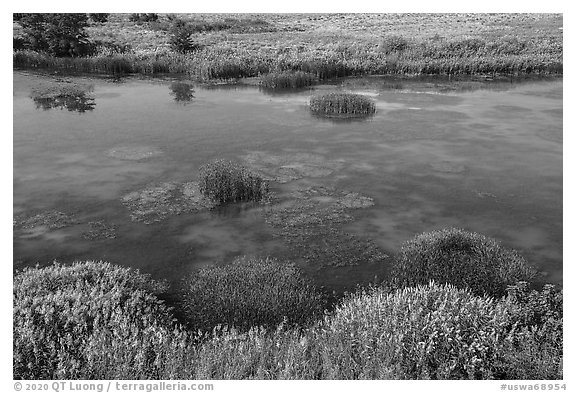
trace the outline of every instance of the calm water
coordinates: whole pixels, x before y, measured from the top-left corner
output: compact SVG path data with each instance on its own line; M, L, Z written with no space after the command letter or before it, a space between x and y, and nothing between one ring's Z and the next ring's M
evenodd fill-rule
M366 93L376 100L377 115L365 121L338 121L313 117L306 108L312 91L270 95L248 86L210 88L175 84L172 80L126 78L119 83L108 79L64 78L68 81L93 85L94 106L83 112L38 107L30 97L34 87L55 80L53 76L14 72L14 221L33 220L14 229L14 267L92 259L137 267L155 277L176 280L199 266L228 262L240 254L296 258L290 245L266 224L261 208L246 206L199 213L183 212L150 224L134 220L122 197L158 184L194 182L201 164L220 157L251 163L246 157L259 157L273 165L291 165L278 159L312 162L327 170L284 183L272 182L272 189L282 198L298 187L321 185L356 192L374 199L374 206L352 211L354 220L341 226L342 231L373 240L387 255L393 255L405 241L422 232L454 226L488 235L517 250L553 282L562 282L562 80L515 83L471 83L468 89L446 82L421 81L392 84L380 78L355 79L316 87L317 91L341 89ZM319 283L336 287L352 285L386 273L386 266L362 265L341 267L311 266L297 260ZM59 212L71 218L63 224L50 225L45 212ZM86 234L95 229L102 231L92 238Z

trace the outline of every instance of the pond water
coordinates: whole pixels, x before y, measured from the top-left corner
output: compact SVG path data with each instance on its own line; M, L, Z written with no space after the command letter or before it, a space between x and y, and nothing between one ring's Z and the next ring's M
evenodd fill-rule
M391 256L398 251L402 243L420 233L446 227L458 227L490 236L519 251L549 282L562 283L562 79L517 82L439 81L434 79L404 80L377 77L346 79L298 92L271 95L253 86L202 86L172 79L66 77L14 71L14 121L14 268L78 260L103 260L137 268L154 276L175 282L188 272L206 265L227 263L241 255L269 256L294 261L321 285L338 290L386 277ZM240 205L211 209L198 202L196 182L199 166L217 158L236 160L269 178L275 198L269 205ZM376 101L377 114L365 120L324 119L311 115L306 104L314 92L335 90L353 91L369 95ZM40 86L51 85L86 86L86 95L68 102L60 96L50 102L49 93L43 92L41 104L31 96Z

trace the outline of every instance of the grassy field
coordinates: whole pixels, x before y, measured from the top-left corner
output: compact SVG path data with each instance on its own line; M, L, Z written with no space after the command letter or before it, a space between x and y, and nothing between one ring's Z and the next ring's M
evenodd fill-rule
M14 55L14 67L56 67L85 72L185 73L203 80L253 77L277 71L301 71L313 73L320 79L351 75L374 74L562 74L563 36L563 17L557 14L196 14L160 15L157 22L138 23L129 21L129 14L111 14L107 23L91 23L87 30L90 40L103 42L98 52L89 58L63 59L17 51ZM171 27L176 18L191 29L195 50L187 53L177 53L170 47ZM14 23L14 35L22 34L19 25Z

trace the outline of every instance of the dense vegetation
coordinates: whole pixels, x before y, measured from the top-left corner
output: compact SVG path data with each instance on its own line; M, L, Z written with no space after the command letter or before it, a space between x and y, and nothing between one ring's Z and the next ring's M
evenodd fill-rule
M82 72L115 73L184 73L203 80L257 77L271 72L298 71L312 74L319 79L365 74L562 74L563 60L562 17L558 15L525 14L425 15L403 15L389 14L382 16L362 14L317 18L313 16L291 15L281 18L276 15L231 17L227 15L139 15L110 14L105 22L93 22L84 29L85 20L77 26L83 46L89 41L90 50L82 52L67 44L61 49L32 45L35 39L26 21L27 16L40 14L19 14L15 26L13 63L15 67L36 68L60 68ZM75 57L59 57L67 54Z
M311 110L313 113L327 116L334 116L357 117L370 115L375 113L376 109L374 101L367 97L360 94L348 93L329 93L311 97L309 105Z
M469 288L474 293L480 295L486 294L494 296L501 296L505 294L508 286L520 281L530 281L534 279L535 272L517 252L504 248L495 240L476 233L471 233L460 229L450 228L421 234L404 244L394 264L391 275L393 281L397 287L413 286L427 283L431 280L442 283L449 283L461 288Z
M281 72L273 72L263 75L260 79L261 86L266 89L292 89L301 88L313 85L316 81L316 76L311 73L299 71L283 71Z
M268 184L262 177L240 164L231 161L223 160L218 160L204 165L199 170L199 188L201 193L215 201L222 204L231 202L248 201L260 201L268 195Z
M310 319L320 316L324 308L321 294L301 275L294 265L283 263L268 259L250 259L242 258L234 261L229 265L203 268L186 278L182 294L183 302L188 324L192 330L210 331L218 325L227 325L245 332L254 326L262 326L269 329L274 328L281 323L304 326Z
M474 294L470 289L435 283L392 289L387 285L362 289L341 299L334 310L321 315L322 298L292 265L270 260L242 259L230 265L200 269L185 280L180 301L184 326L176 322L170 309L160 300L167 287L136 271L100 262L87 262L64 266L26 269L14 277L14 377L36 379L246 379L546 379L561 379L563 351L563 293L550 284L539 290L530 289L527 283L519 282L509 286L503 298Z

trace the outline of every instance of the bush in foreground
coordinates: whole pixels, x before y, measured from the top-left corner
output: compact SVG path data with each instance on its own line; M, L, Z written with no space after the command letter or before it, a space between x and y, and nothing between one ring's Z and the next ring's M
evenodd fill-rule
M166 290L165 286L136 271L102 262L84 262L66 266L59 265L43 268L29 268L15 276L13 294L13 317L14 379L90 379L125 371L134 375L153 374L155 357L150 349L156 334L167 339L167 335L172 333L173 319L169 310L156 295ZM106 364L112 364L116 369L107 370ZM127 352L130 344L138 345Z
M231 202L248 201L259 201L265 198L268 194L268 184L262 177L240 164L231 161L223 160L217 160L201 167L199 171L199 188L201 193L210 198L222 204Z
M398 288L425 284L431 280L441 283L450 283L459 288L469 288L474 293L480 295L486 294L499 297L505 294L507 286L522 281L530 282L534 277L536 273L517 252L503 247L495 240L476 233L467 232L461 229L451 228L420 234L403 245L399 254L395 259L391 274L393 285Z
M280 72L272 72L261 76L260 81L261 86L266 89L293 89L306 87L315 84L317 80L316 75L307 72L297 71L282 71Z
M344 300L334 313L310 328L302 330L280 328L270 332L254 329L244 334L232 331L217 334L197 347L199 361L194 370L194 378L237 379L538 379L562 379L562 319L549 316L543 321L528 322L520 317L519 310L526 311L536 306L537 301L529 301L512 296L499 301L492 298L475 296L468 290L460 290L453 286L430 283L424 286L408 288L391 292L378 288L357 293ZM549 296L535 291L531 296L536 300ZM555 331L546 325L556 326Z
M72 265L25 270L14 277L14 379L384 379L465 379L469 378L526 379L562 379L563 335L562 292L549 285L540 291L530 291L524 282L511 287L507 296L498 300L446 285L430 284L389 292L380 287L349 295L333 312L311 326L290 328L282 323L271 331L255 326L246 332L223 327L199 336L192 335L175 325L168 310L154 294L163 292L163 286L134 271L105 263L85 262ZM204 298L215 307L207 312L218 315L217 302L239 319L254 318L241 312L257 309L267 320L275 307L274 314L288 314L300 308L298 315L306 315L317 306L311 303L314 297L287 265L269 266L273 261L243 261L251 268L231 268L226 275L218 270L210 270L205 276L192 281L201 284L201 293L215 295ZM222 292L214 293L214 287L225 289L229 302ZM256 297L262 303L249 302Z
M196 272L185 279L183 291L183 302L189 325L194 330L211 331L216 325L226 325L245 331L255 326L274 327L284 321L290 325L303 325L322 314L324 304L322 298L309 281L305 279L293 264L287 264L269 259L251 259L243 258L235 260L231 265L206 267Z
M374 114L376 109L374 102L369 98L360 94L344 93L329 93L324 95L313 96L310 100L310 108L313 113L329 116L356 117Z

